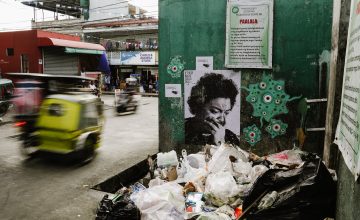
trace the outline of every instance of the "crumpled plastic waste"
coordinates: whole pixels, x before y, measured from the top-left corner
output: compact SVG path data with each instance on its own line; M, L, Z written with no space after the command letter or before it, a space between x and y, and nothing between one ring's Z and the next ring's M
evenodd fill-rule
M205 168L206 166L205 155L203 154L197 153L199 154L191 154L187 156L187 160L190 166L193 168L199 169L200 168Z
M247 156L243 153L230 145L226 144L222 144L212 156L212 157L208 164L208 170L210 173L214 173L225 170L230 171L231 167L231 162L229 159L230 155L231 156L235 158L239 161L240 160L244 162L248 162Z
M150 171L153 170L153 175L147 182L143 181L144 186L138 182L128 188L122 189L116 193L115 199L104 198L98 210L99 217L110 215L124 216L132 213L139 218L140 211L142 219L146 220L171 219L169 220L188 219L224 220L241 218L275 220L280 215L294 218L304 214L325 217L326 212L323 208L327 205L333 207L333 198L329 202L325 202L329 193L335 191L333 179L318 157L296 150L288 150L265 157L259 157L227 144L217 147L207 145L203 152L187 155L186 150L182 150L179 161L175 151L158 154L157 167L151 165L155 160L149 162ZM282 211L284 204L291 205L293 210L287 214ZM117 212L112 212L115 204L120 204ZM123 196L124 192L132 192L131 195ZM149 188L144 187L148 182ZM313 206L322 208L312 209Z
M231 219L235 219L235 216L234 211L231 207L227 205L224 205L220 207L215 211L218 213L222 213L228 215Z
M183 187L178 184L174 182L169 182L162 185L154 186L145 190L138 192L135 196L135 204L141 212L142 220L161 220L165 219L172 220L179 220L183 218L185 211L185 199L182 193Z
M154 177L157 178L157 177L163 179L163 180L172 181L176 180L178 177L178 173L177 166L165 166L167 167L157 168L154 172Z
M238 162L232 163L232 172L233 176L237 179L238 183L243 184L252 182L252 175L251 177L252 169L252 163L248 162L244 162L241 160L236 161Z
M287 150L274 154L269 155L265 158L269 161L274 165L277 165L281 167L293 168L301 166L303 164L303 160L301 158L302 151L296 150Z
M236 199L231 198L239 194L240 190L240 189L237 184L230 172L226 171L227 172L219 172L211 174L209 174L206 180L205 189L205 193L210 200L213 205L220 206L234 202Z
M189 192L186 197L185 206L186 212L190 212L199 213L202 211L202 206L206 205L205 204L203 200L202 202L203 197L203 193L193 192Z
M140 192L147 189L146 188L146 187L141 184L142 183L137 182L136 183L130 186L130 189L132 193L131 193L130 198L134 203L135 201L136 195Z
M232 220L229 216L223 213L213 212L204 212L203 214L202 212L196 220Z
M158 153L157 156L157 166L159 167L176 166L178 165L178 160L176 152L173 149L172 151L163 153Z
M108 194L106 194L100 202L98 207L97 210L96 216L96 220L122 219L135 220L141 219L140 218L140 213L139 209L135 206L129 198L129 192L126 188L122 188L114 195L110 198Z
M263 165L256 165L252 167L251 174L250 173L252 181L255 181L256 179L257 178L263 174L268 170L270 169Z
M189 168L183 178L184 182L188 182L201 183L201 182L208 174L208 173L205 169L201 168L197 169L193 168Z
M243 207L248 212L242 216L247 219L266 220L291 219L322 219L335 217L336 203L336 183L333 179L329 171L323 163L320 158L313 154L309 153L303 156L305 164L299 168L291 169L269 169L255 182L250 194L244 200ZM262 205L258 206L257 200L265 197L264 193L272 192L277 191L277 198L270 208L260 209L267 206Z
M204 180L208 174L208 173L204 167L195 168L190 165L186 151L187 150L183 150L182 153L183 158L181 162L178 164L177 171L178 177L177 182L180 183L193 182L198 188L196 189L201 191L199 192L203 192L205 183Z
M149 184L149 188L156 186L162 185L166 183L168 181L163 180L158 177L157 177L154 179L150 180Z

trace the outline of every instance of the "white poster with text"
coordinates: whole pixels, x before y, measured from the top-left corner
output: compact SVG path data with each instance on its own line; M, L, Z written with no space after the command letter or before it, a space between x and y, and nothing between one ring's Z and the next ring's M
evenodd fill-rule
M359 138L360 134L360 129L359 125L360 117L360 46L360 8L358 7L360 4L360 0L352 0L351 5L351 10L347 43L344 72L342 92L341 107L338 126L337 127L335 142L338 145L347 166L357 180L360 174L360 154L359 150L360 146L360 142Z
M273 0L229 0L227 4L226 36L225 66L229 68L265 68L269 69L272 68L272 55L273 21Z

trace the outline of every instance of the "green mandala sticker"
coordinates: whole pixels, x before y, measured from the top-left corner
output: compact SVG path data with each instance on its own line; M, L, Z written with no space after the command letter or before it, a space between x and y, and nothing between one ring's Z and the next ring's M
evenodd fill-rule
M286 104L290 101L297 99L301 97L294 97L292 98L284 91L285 83L283 80L273 80L271 75L263 74L261 82L255 84L251 84L246 89L249 93L245 100L250 103L253 107L253 113L252 115L256 117L260 117L261 127L263 124L263 118L268 122L275 116L280 114L284 114L288 113L288 110Z
M258 142L261 140L261 132L259 128L254 124L255 125L249 126L243 129L243 132L245 136L245 140L252 146L253 146Z
M167 67L167 73L171 75L173 78L175 77L179 77L181 76L181 72L185 69L184 68L185 63L181 61L181 56L175 56L175 57L171 59L171 61Z
M265 130L270 134L272 138L275 138L277 136L282 135L286 133L286 130L288 126L287 124L282 122L281 120L271 119L270 124L266 126Z

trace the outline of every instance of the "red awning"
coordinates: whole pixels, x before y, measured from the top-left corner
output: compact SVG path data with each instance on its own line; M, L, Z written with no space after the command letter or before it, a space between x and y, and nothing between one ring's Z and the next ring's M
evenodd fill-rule
M105 51L105 48L102 46L98 44L89 43L77 41L68 40L53 38L39 38L38 41L38 46L42 47L47 46L57 46L64 47L77 48L93 50L98 50Z

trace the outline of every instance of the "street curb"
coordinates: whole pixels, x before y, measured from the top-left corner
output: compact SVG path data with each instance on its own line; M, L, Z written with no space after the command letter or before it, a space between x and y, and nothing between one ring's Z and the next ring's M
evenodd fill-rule
M135 93L136 95L140 95L144 97L158 97L158 93ZM114 95L114 92L104 91L102 92L101 93L101 94L106 95Z

